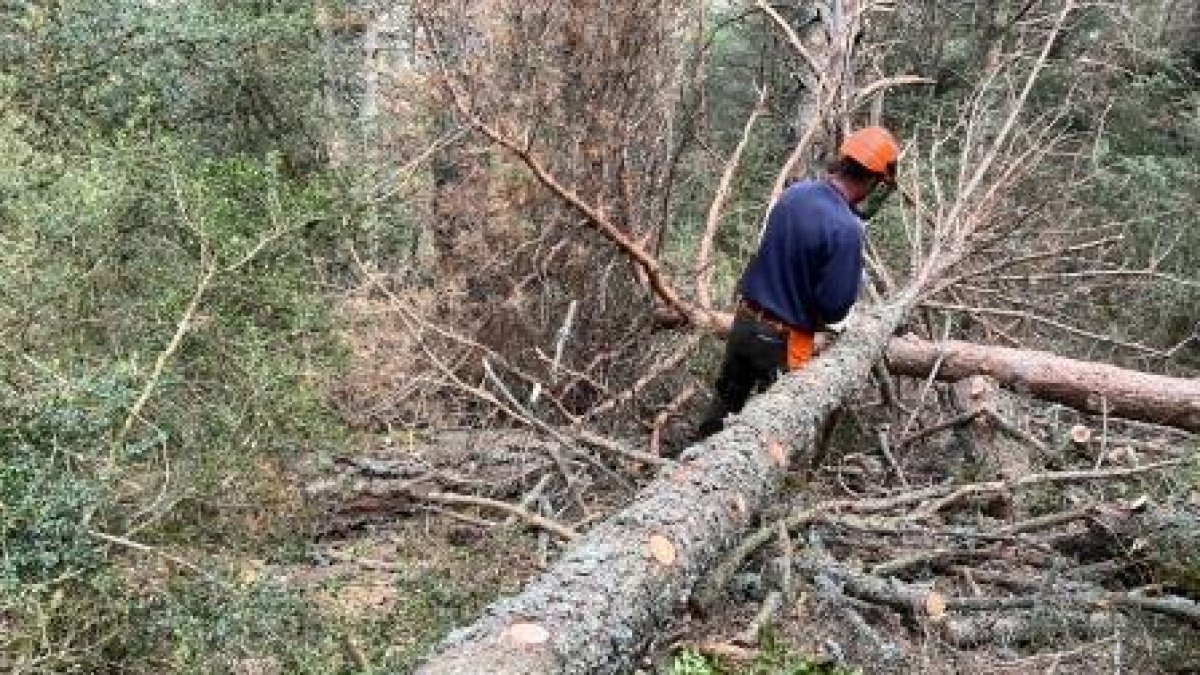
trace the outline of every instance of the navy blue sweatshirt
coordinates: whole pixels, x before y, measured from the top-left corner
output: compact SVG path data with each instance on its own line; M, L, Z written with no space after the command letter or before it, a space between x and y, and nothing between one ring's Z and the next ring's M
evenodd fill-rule
M808 180L793 185L785 191L771 211L758 253L744 272L739 285L742 296L797 328L815 331L845 318L857 297L862 276L863 225L840 192L826 180Z

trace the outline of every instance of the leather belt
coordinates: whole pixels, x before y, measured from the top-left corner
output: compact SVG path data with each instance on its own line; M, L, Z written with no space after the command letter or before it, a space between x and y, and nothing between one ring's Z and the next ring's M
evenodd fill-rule
M767 310L744 298L739 300L736 310L736 313L753 319L757 322L772 328L785 335L792 331L797 329L780 319L775 315Z

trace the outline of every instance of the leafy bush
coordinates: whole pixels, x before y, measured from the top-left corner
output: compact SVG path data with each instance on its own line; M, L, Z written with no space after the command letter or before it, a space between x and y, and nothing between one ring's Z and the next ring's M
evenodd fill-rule
M139 2L113 1L24 7L0 50L0 284L0 662L0 670L23 672L153 672L167 625L203 624L214 636L238 596L177 581L178 566L152 551L187 547L185 558L202 560L209 552L251 550L303 532L299 502L279 466L302 453L340 443L343 431L323 392L343 362L315 262L338 243L343 220L330 217L341 201L334 177L318 171L305 102L313 98L312 33L307 2L260 11L255 3L177 3L151 10ZM279 117L277 129L256 128L265 100L294 118ZM229 87L265 98L255 107L230 98ZM196 672L214 672L198 659L177 661ZM293 625L277 632L292 637Z

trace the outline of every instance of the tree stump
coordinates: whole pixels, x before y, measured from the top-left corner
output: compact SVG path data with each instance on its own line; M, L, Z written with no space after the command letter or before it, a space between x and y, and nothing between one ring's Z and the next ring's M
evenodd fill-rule
M1029 446L1001 428L1003 424L1016 425L1020 404L1018 397L1004 388L994 378L984 375L976 375L957 381L952 387L952 401L961 413L976 413L971 420L957 431L958 441L973 455L983 468L981 479L1013 479L1030 473L1032 466ZM1000 496L988 503L987 508L991 515L1007 519L1020 518L1025 511L1014 494Z

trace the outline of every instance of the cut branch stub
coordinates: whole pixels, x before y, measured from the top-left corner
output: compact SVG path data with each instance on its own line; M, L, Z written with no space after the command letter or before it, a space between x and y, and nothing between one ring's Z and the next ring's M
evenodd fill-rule
M660 564L664 566L670 566L674 564L676 559L676 548L666 536L656 534L651 536L649 540L649 549L653 558Z
M944 621L946 616L947 602L946 597L940 593L932 590L925 598L925 610L930 620L936 623Z
M1092 435L1091 429L1084 425L1074 425L1070 431L1070 437L1073 444L1080 447L1087 445L1091 439Z
M982 399L990 390L987 379L978 376L970 378L969 383L970 397L973 399Z
M767 440L766 447L768 455L773 463L782 469L787 469L789 462L788 454L784 446L776 439L771 438Z
M548 630L544 627L535 623L523 622L512 625L507 632L507 637L514 643L521 646L535 646L545 644L549 639L550 635Z
M696 471L695 466L690 462L681 462L670 475L670 480L679 483L686 483L691 480Z

